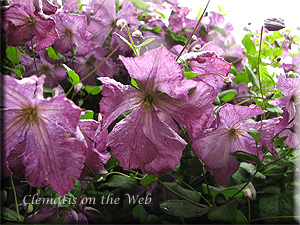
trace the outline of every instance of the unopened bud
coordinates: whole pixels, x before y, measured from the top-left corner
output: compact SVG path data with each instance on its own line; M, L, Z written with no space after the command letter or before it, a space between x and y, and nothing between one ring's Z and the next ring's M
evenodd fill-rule
M247 85L247 86L250 90L253 86L253 85L250 81Z
M197 41L197 36L195 35L193 35L192 38L193 41Z
M77 83L74 87L74 95L76 95L82 87L82 83Z
M199 52L201 48L201 45L197 44L197 46L196 44L192 51L197 52Z
M265 97L267 98L265 99L271 99L274 95L274 93L272 92L268 92Z
M248 189L244 189L243 191L244 193L244 197L245 196L248 198L252 198L252 194L251 190L247 188Z
M137 30L133 32L132 35L133 37L138 38L142 37L142 32L139 30Z
M275 18L266 18L268 19L264 20L264 27L269 31L277 31L281 29L285 28L284 22L280 17L279 19Z
M7 199L7 191L5 190L1 190L1 203L4 205L6 203Z
M31 213L33 210L34 209L32 204L31 203L27 203L29 204L26 204L27 209L27 213Z
M232 84L232 82L231 78L227 77L226 76L223 80L224 83L228 85Z
M275 60L278 62L282 61L281 60L281 57L279 57Z
M298 78L298 76L291 71L287 73L287 76L291 78Z
M226 48L230 48L231 44L231 40L230 39L226 39L224 43L224 47Z
M125 26L126 24L127 26L127 23L125 19L119 19L116 24L116 25L121 31Z

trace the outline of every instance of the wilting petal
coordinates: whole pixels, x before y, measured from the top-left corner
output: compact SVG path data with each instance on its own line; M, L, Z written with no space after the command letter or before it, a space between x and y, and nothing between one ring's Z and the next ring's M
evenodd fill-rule
M111 147L112 152L125 170L140 169L147 173L152 174L165 173L175 168L179 164L182 152L187 143L174 131L157 117L156 113L152 113L141 108L142 109L136 109L128 116L117 124L109 135L107 141L107 146Z
M173 57L169 50L164 47L160 47L155 49L148 51L142 56L137 58L133 58L120 56L121 61L122 61L129 73L131 77L135 79L139 87L146 92L156 93L156 91L163 92L174 98L187 99L187 90L181 86L181 82L184 76L180 67L176 62Z
M114 80L109 78L102 77L98 79L103 83L102 92L103 98L100 102L100 112L103 117L103 121L102 128L105 129L120 115L125 112L137 106L136 103L140 101L142 98L141 92L133 87L128 85L124 85Z

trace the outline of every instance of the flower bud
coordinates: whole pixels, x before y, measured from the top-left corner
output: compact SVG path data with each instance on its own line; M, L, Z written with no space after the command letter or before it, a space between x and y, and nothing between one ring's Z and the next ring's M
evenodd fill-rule
M277 31L281 29L285 28L284 22L283 20L279 18L279 19L271 17L272 18L266 18L268 19L264 20L264 27L269 31Z
M199 52L201 48L201 45L197 44L197 46L196 44L192 51L195 52Z
M252 199L252 193L250 189L248 188L243 190L244 194L244 196L245 196L250 199L251 197Z
M82 87L82 83L79 83L75 85L74 88L74 95L76 95Z
M193 35L192 38L193 41L197 41L197 36L195 35Z
M228 77L225 77L223 80L224 83L228 85L232 84L232 80Z
M27 213L31 213L33 210L34 209L32 204L31 203L27 203L29 204L26 204L27 209Z
M138 38L142 37L142 32L139 30L137 30L133 32L132 35L133 37Z
M1 190L1 203L4 205L6 203L7 199L7 191L5 190Z
M274 95L274 93L272 92L268 92L265 97L267 98L265 99L271 99Z
M250 81L247 85L247 86L250 90L253 86L253 85Z
M116 25L121 31L127 24L127 23L125 19L120 19L118 20L117 21Z

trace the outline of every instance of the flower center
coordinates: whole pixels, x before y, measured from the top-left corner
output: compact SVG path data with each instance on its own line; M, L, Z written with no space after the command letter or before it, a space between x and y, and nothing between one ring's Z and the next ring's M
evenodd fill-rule
M33 17L29 16L31 17L26 17L25 24L26 22L26 26L27 25L30 27L34 27L34 25L36 21Z
M35 104L34 106L28 105L29 106L25 106L22 108L17 110L17 111L19 115L16 117L18 118L17 123L22 122L23 122L24 127L28 125L30 126L30 125L34 124L34 123L38 125L39 123L39 119L38 114L37 107Z
M146 108L144 109L148 109L152 106L151 105L155 104L156 100L156 95L152 93L146 93L144 94L143 95L143 96L140 102L138 103L142 103L140 105L140 107Z
M96 58L94 56L90 56L85 63L86 66L89 67L94 67L94 65Z
M292 102L296 104L300 102L300 93L293 95L291 99Z
M72 37L74 35L73 31L69 28L65 29L63 33L64 33L64 35L68 37Z
M45 74L48 75L51 70L48 65L42 65L41 69L40 67L40 72L41 74Z

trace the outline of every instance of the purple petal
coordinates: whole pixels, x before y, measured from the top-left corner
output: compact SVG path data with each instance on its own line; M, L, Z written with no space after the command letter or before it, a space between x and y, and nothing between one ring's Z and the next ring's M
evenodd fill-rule
M146 52L143 56L137 58L133 58L120 56L121 61L122 61L129 73L131 77L135 79L138 85L143 91L153 93L157 91L165 93L172 97L182 99L186 99L188 98L186 89L182 87L181 82L184 76L180 67L176 62L173 57L171 53L164 47L160 47Z
M191 138L195 138L201 134L205 128L209 126L210 119L213 114L214 109L213 102L216 97L217 93L213 87L201 81L197 82L190 80L185 80L182 85L189 90L189 98L187 101L171 98L168 95L162 94L159 97L159 101L157 105L162 111L169 115L173 118L182 126L186 126L189 134Z
M79 123L79 127L83 134L87 143L88 147L85 153L85 158L86 158L85 162L90 169L96 174L102 174L107 173L106 169L104 167L110 156L110 153L106 151L106 130L102 132L99 136L96 137L96 133L99 128L100 124L97 122L93 120L81 120ZM84 178L91 174L90 170L84 166L84 170L83 168L80 178Z
M180 161L181 155L184 148L187 143L174 131L166 124L161 121L156 114L149 111L146 111L142 108L138 109L134 109L131 114L117 124L109 135L107 141L107 146L111 147L112 152L119 161L124 170L140 169L147 173L152 174L164 173L168 172L176 167Z
M109 78L102 77L98 79L103 83L102 93L103 97L100 103L100 112L103 117L103 121L102 128L105 129L120 115L125 112L137 106L136 104L140 101L143 97L139 91L133 87L128 85L124 85L114 80Z

